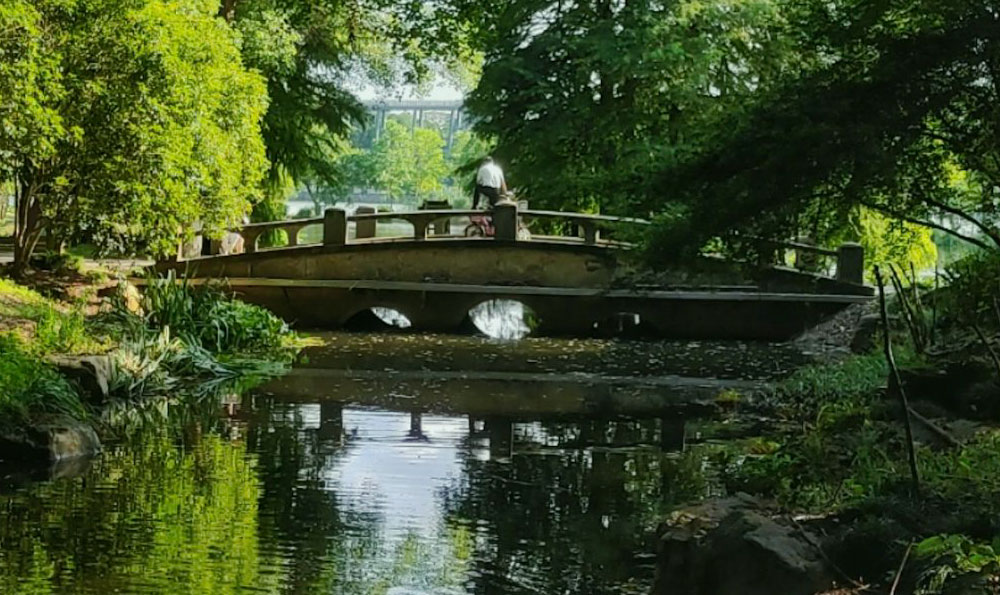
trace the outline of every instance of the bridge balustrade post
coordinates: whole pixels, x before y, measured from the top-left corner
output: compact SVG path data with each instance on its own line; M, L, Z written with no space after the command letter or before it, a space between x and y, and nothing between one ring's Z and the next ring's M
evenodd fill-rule
M864 284L864 249L859 243L845 243L838 247L837 256L837 260L836 277L838 281L860 285Z
M355 237L358 239L376 238L376 229L377 221L373 219L356 220L356 230ZM368 206L360 206L355 209L355 214L372 214L376 213L376 208Z
M251 230L244 229L239 232L244 240L244 252L248 254L255 253L257 250L257 239L263 232L260 230Z
M336 208L327 208L324 214L323 244L327 246L344 246L347 242L347 214L344 209Z
M584 233L584 242L589 245L596 244L599 238L599 229L594 223L588 222L584 222L582 225Z
M159 259L158 262L171 263L176 263L184 260L183 253L183 248L184 244L183 240L178 240L176 249L169 252Z
M517 240L518 222L518 207L517 203L502 201L493 206L493 223L495 230L495 239L502 241L506 241L513 242Z

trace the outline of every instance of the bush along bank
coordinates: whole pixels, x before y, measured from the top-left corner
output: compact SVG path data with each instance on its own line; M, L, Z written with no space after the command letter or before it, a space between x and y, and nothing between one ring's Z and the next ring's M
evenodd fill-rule
M656 593L813 593L837 587L837 593L1000 593L1000 365L996 346L1000 323L996 283L969 279L974 274L999 274L996 257L985 263L960 263L950 286L938 291L922 291L903 281L890 304L890 334L910 409L917 477L914 484L902 408L882 349L804 368L761 395L750 400L771 419L763 434L729 444L701 446L700 455L715 482L716 497L675 510L661 529L660 577ZM694 587L676 590L686 579Z
M284 372L303 342L283 321L264 309L232 299L219 284L192 286L171 276L163 279L147 279L143 293L123 281L105 298L95 304L58 302L8 280L0 279L0 461L11 463L51 460L91 453L99 448L98 434L113 434L109 414L160 399L172 402L211 399L235 389Z

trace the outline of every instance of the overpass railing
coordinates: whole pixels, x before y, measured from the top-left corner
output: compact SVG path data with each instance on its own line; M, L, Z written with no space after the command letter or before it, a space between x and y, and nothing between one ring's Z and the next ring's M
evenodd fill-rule
M322 217L248 224L231 231L240 239L235 248L225 246L225 240L210 240L203 255L216 255L238 252L253 253L259 251L258 240L267 232L285 232L287 244L272 248L281 248L308 245L343 246L349 244L399 240L431 241L464 237L464 233L451 233L451 221L485 215L481 210L446 209L399 212L377 212L370 208L360 208L353 215L341 208L328 208ZM533 221L552 221L567 224L579 231L579 235L563 236L533 236L538 239L578 242L587 245L629 245L624 242L610 242L600 236L602 231L623 226L645 226L650 224L644 219L569 212L522 209L516 203L500 202L492 210L493 237L481 239L508 242L531 241L531 235L520 233ZM847 243L833 250L796 242L766 241L776 251L794 251L798 265L810 258L832 258L835 263L834 275L839 281L863 284L864 262L863 248L859 244ZM377 236L377 223L401 220L411 226L410 235ZM309 227L317 227L319 232L311 234L311 241L302 242L302 232ZM352 222L354 227L353 238L349 232Z

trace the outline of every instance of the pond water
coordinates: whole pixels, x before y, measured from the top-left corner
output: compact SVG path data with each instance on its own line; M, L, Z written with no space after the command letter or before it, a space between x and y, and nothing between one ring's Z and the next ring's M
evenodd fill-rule
M326 334L326 346L312 349L290 375L217 403L146 416L94 461L61 466L40 477L0 470L0 593L327 593L413 595L557 593L620 594L648 593L654 573L654 529L670 505L712 489L698 478L704 464L684 451L685 437L694 438L699 416L724 389L745 390L785 372L799 360L787 348L746 344L671 343L530 339L514 343L467 337L390 334Z

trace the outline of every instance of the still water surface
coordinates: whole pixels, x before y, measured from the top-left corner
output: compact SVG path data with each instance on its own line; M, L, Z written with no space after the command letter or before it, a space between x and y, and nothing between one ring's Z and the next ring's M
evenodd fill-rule
M331 335L291 375L198 411L182 410L138 424L93 462L60 467L40 481L12 471L0 472L0 593L145 593L544 594L647 594L654 574L654 530L666 508L710 489L695 480L700 462L684 454L684 416L694 416L725 387L747 388L788 368L796 357L779 349L742 344L687 344L544 340L501 343L477 338L392 335Z

